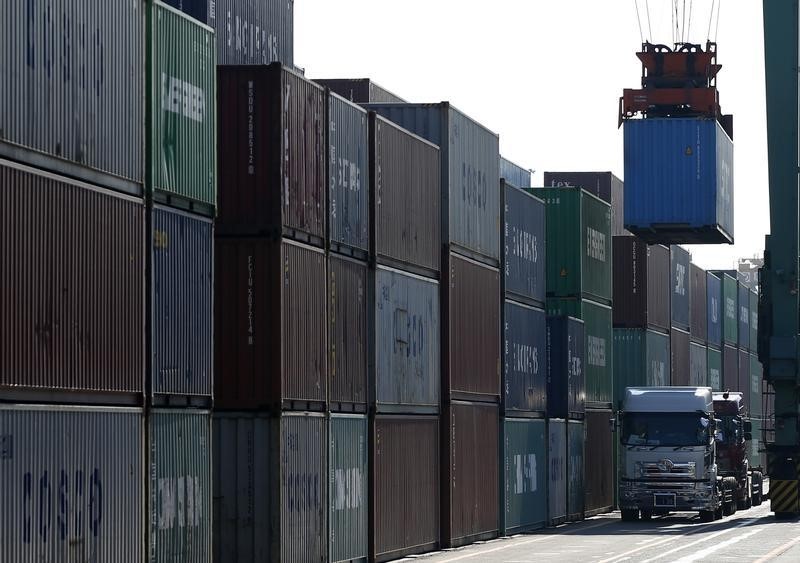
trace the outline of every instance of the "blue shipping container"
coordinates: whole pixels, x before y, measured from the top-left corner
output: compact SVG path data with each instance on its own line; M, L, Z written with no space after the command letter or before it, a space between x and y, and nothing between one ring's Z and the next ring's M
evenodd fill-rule
M212 393L213 312L212 287L213 279L213 231L212 220L185 212L156 205L153 209L152 255L153 259L152 312L152 393L210 397Z
M690 324L690 292L689 281L691 257L688 251L681 247L674 245L670 247L671 265L670 270L671 274L670 285L670 305L672 326L680 328L688 331Z
M546 346L547 376L547 412L549 417L564 418L582 418L585 410L585 377L584 373L585 357L585 344L584 321L573 317L557 316L547 318Z
M501 185L503 196L503 261L505 294L516 299L529 300L544 304L546 299L545 230L545 203L540 199L506 183Z
M524 168L506 159L501 156L499 165L500 174L500 178L508 184L518 188L531 188L532 176L531 171Z
M544 310L506 300L504 310L504 346L503 350L504 364L503 374L504 404L505 412L516 411L539 412L543 415L547 406L547 386L545 356L546 348L546 319Z
M707 309L708 313L707 324L707 339L708 343L719 348L722 344L722 287L720 278L709 272L707 274Z
M498 264L500 257L499 225L500 221L500 194L497 188L497 180L500 176L499 169L499 137L446 102L432 104L369 104L365 106L403 127L439 146L441 150L441 163L442 223L443 243L455 246L463 253L492 264Z
M664 243L733 243L734 230L733 215L733 143L716 120L687 118L665 118L627 120L624 124L625 199L624 204L625 228L649 241Z
M747 351L750 347L750 289L742 281L738 281L738 305L739 309L738 318L738 340L739 348Z

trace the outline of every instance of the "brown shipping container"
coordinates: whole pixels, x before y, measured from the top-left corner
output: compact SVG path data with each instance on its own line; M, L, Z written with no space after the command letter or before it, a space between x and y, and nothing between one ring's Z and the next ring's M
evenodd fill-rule
M647 245L644 241L632 236L614 236L613 241L613 326L621 328L652 328L665 332L669 329L670 312L669 307L669 281L670 255L669 248L659 245Z
M670 333L670 354L671 380L669 384L673 386L686 386L690 385L690 336L688 332L673 327Z
M585 423L586 431L584 467L585 467L584 500L586 517L613 510L614 502L614 444L610 421L614 414L609 410L592 411L587 409Z
M371 232L372 244L379 263L398 266L426 275L438 276L440 265L441 241L440 152L437 146L407 131L389 120L370 113L370 196L373 207Z
M456 399L499 402L500 392L500 281L499 270L449 252L445 257L445 271L450 273L442 285L447 297L441 300L445 306L442 342L448 347L443 356L443 377L442 388L446 400Z
M366 405L367 391L367 264L330 253L329 258L328 303L329 340L328 381L331 409L338 411L364 411L355 405Z
M708 329L707 324L708 320L707 299L707 272L693 263L690 266L690 333L692 340L705 344L707 341Z
M495 405L468 403L454 403L445 407L442 428L442 542L444 547L454 547L497 536L499 528L499 408Z
M379 415L374 418L371 434L370 461L371 512L370 526L372 530L370 551L376 561L385 561L411 554L422 553L436 549L440 544L440 526L439 416L403 416Z
M9 391L63 391L138 394L143 392L144 370L144 291L145 214L142 201L0 159L0 278L2 282L0 335L0 394L7 395ZM107 396L96 395L79 400L130 402L134 397L111 399Z
M218 67L218 147L219 181L217 232L222 235L259 235L280 233L318 245L322 244L325 234L326 155L325 136L325 94L322 88L276 63L266 66Z
M287 240L280 241L256 239L219 239L215 240L215 407L225 409L254 409L280 406L302 410L318 410L324 407L327 395L326 382L326 275L324 251Z

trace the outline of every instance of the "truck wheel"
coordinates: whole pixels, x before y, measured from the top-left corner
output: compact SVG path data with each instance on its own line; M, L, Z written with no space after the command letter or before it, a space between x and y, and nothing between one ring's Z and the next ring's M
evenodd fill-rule
M736 497L736 488L735 479L733 483L731 478L727 477L723 479L723 512L725 516L729 516L735 513L737 504Z
M723 518L724 514L723 505L722 505L714 511L714 519L716 520L720 520Z
M641 520L646 521L650 521L652 518L653 514L651 510L641 510Z
M627 522L631 522L638 521L639 517L639 511L636 509L621 509L621 520Z
M711 522L715 519L716 513L715 515L715 511L709 510L701 510L699 514L700 514L700 518L701 522Z
M751 481L752 485L757 485L757 490L751 493L752 506L761 506L763 499L763 474L760 472L753 472Z

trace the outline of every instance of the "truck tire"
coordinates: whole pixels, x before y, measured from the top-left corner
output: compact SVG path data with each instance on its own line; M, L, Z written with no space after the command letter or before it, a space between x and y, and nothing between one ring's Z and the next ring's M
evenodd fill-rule
M652 510L643 510L645 509L641 510L641 520L644 521L650 521L652 518L653 514Z
M723 515L728 516L733 515L736 511L737 502L736 497L737 484L736 483L735 478L725 477L723 480Z
M639 517L639 511L636 509L621 509L621 520L627 522L631 522L638 521Z
M752 506L761 506L763 499L763 473L756 471L752 475L751 482L751 486L757 484L757 492L753 493L751 491Z

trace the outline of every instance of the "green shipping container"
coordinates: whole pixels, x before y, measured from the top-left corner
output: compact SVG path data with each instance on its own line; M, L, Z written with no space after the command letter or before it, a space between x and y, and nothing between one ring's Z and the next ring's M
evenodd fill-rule
M758 293L751 289L750 296L750 331L749 348L751 352L757 352L758 326Z
M584 519L584 499L585 495L584 470L585 427L583 421L569 420L567 426L567 449L568 453L567 466L567 520L572 521Z
M506 418L503 425L503 459L501 513L503 534L508 534L541 528L546 525L548 508L547 485L547 447L548 435L545 419L520 419Z
M331 562L350 561L366 561L368 556L368 436L367 415L331 414L329 432L329 552Z
M602 303L612 303L612 263L611 209L609 204L579 188L537 188L531 192L546 201L546 239L547 295L555 297L587 297Z
M762 422L754 417L751 419L752 427L752 439L748 444L748 450L747 452L748 462L751 469L762 466L762 456L760 451L762 436Z
M547 314L559 316L567 315L582 319L585 326L585 364L586 408L610 408L613 400L613 345L612 310L610 306L598 303L588 299L577 299L547 298Z
M207 214L212 213L216 202L217 169L216 161L216 44L213 30L179 11L156 1L150 1L148 25L148 100L147 127L149 134L147 182L157 201L192 209Z
M211 421L210 412L185 409L152 410L149 415L150 481L149 503L150 525L150 562L197 561L210 561L212 556L211 504L212 500L211 462Z
M690 363L689 386L708 386L708 365L707 367L708 355L707 346L703 344L699 344L695 342L690 342Z
M708 379L707 385L715 391L721 391L722 379L722 355L721 351L709 346L707 359Z
M723 341L735 347L738 345L738 329L739 325L738 316L738 284L736 279L727 274L722 276L722 293Z
M750 415L752 419L761 418L763 411L762 393L763 371L763 367L756 354L750 354L750 376L751 380L750 395Z
M670 340L667 334L645 329L618 328L613 330L614 394L616 407L620 407L624 397L626 387L643 386L663 386L669 384L670 364Z

